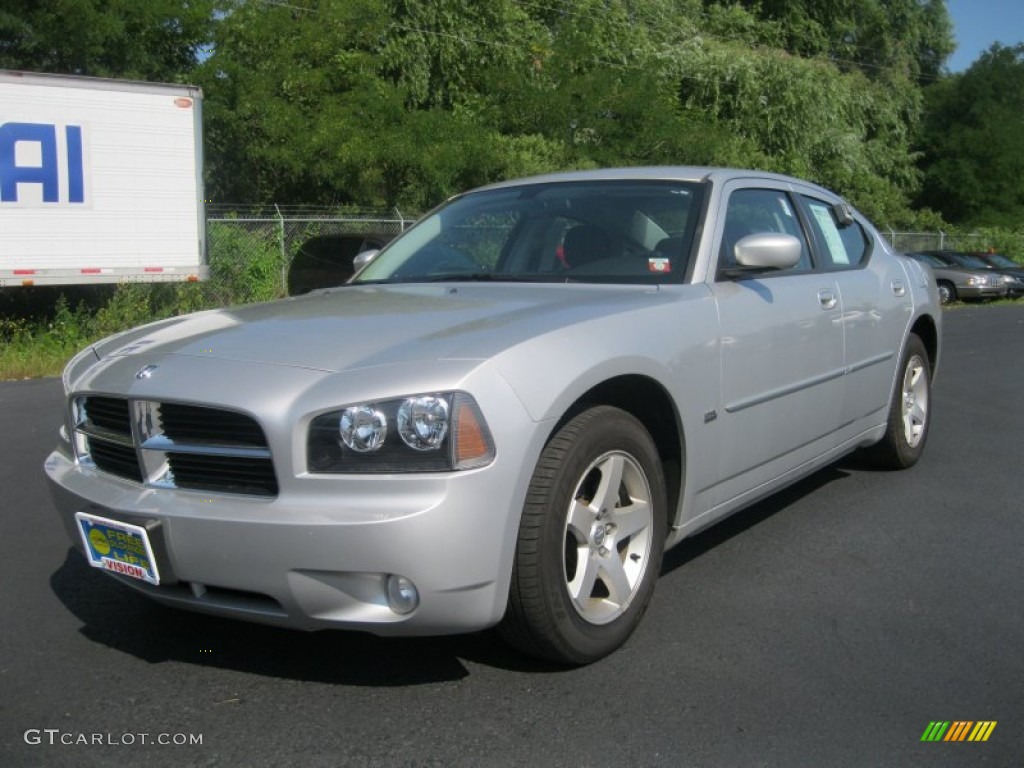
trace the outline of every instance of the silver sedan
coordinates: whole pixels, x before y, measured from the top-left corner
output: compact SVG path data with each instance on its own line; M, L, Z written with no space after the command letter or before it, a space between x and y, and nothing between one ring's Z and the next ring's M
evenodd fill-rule
M908 467L922 454L930 423L930 388L939 355L941 312L930 270L895 253L866 219L827 190L797 179L750 171L673 167L559 174L494 185L454 197L372 258L348 285L287 300L169 319L99 342L72 359L63 376L68 401L57 447L45 463L57 509L71 540L92 566L166 605L303 629L344 628L389 635L459 633L496 625L510 642L529 653L573 665L594 661L625 643L651 599L665 548L852 451L865 448L882 467Z
M939 250L929 252L911 252L904 255L929 266L932 270L937 284L941 304L947 304L960 300L975 300L1001 298L1009 294L1009 284L1013 280L1005 280L1004 276L983 266L970 267L957 263Z

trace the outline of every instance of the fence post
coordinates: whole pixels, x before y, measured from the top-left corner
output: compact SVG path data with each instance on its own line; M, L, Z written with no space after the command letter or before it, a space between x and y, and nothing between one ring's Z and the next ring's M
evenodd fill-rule
M397 206L393 209L398 217L400 224L400 233L405 231L405 220L399 209L398 210Z
M275 202L274 207L277 214L278 222L278 231L279 245L281 256L281 290L283 294L287 294L287 270L288 266L287 259L285 241L285 223L283 215Z

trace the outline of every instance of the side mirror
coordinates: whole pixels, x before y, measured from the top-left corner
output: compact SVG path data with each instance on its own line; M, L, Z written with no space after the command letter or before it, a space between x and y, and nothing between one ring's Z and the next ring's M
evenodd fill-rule
M358 272L375 258L379 252L379 249L370 249L361 252L354 257L353 262L354 271Z
M763 233L748 235L740 239L735 246L735 258L739 269L727 269L727 274L743 274L749 271L776 270L790 269L799 263L802 252L802 244L796 237L782 233Z
M854 220L852 212L848 204L844 202L833 204L832 209L833 216L839 228L844 228L852 224Z

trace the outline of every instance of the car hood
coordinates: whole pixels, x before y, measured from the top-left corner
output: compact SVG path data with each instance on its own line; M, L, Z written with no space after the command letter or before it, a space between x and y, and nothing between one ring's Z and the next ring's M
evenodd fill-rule
M531 285L525 284L349 286L276 302L199 313L156 323L99 343L95 351L100 358L139 356L150 362L167 354L288 366L333 372L380 365L442 359L485 359L528 338L589 320L660 302L656 286L560 284Z

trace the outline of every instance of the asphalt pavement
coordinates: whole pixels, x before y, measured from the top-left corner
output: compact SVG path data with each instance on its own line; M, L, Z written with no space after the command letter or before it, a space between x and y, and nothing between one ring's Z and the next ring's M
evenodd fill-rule
M945 314L945 345L934 390L932 432L922 461L909 472L877 472L851 457L668 552L653 603L637 633L622 650L587 668L564 670L519 657L489 632L453 638L389 640L339 631L307 634L200 616L157 606L88 567L70 548L50 502L42 469L60 421L61 383L54 379L0 384L0 766L569 766L1024 766L1024 397L1024 302L1011 305L955 308ZM986 742L921 741L931 722L996 722Z

